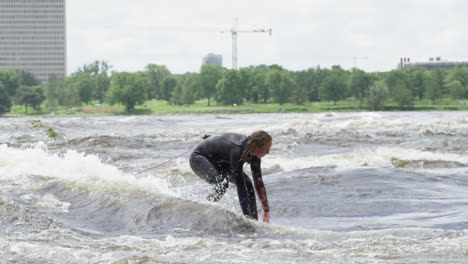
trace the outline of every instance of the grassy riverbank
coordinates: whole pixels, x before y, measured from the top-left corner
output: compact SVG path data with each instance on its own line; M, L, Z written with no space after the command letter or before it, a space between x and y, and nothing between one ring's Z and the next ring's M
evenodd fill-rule
M134 112L130 113L126 113L123 105L94 104L84 105L80 108L61 108L51 109L43 108L41 112L38 112L29 107L28 114L25 114L25 107L17 105L12 108L11 112L4 116L48 116L52 115L65 116L88 116L111 115L144 115L167 114L200 114L233 113L288 113L295 112L299 113L330 112L344 112L367 111L366 106L360 107L358 102L348 101L339 101L335 104L332 102L315 102L303 105L289 104L280 105L275 103L248 104L233 106L220 105L213 103L209 107L206 100L198 101L194 104L187 106L180 106L172 105L165 101L157 100L151 100L140 106L137 106ZM399 107L395 104L389 103L383 111L455 111L468 110L468 101L448 100L444 100L434 103L427 100L416 101L414 107L410 108L403 108Z

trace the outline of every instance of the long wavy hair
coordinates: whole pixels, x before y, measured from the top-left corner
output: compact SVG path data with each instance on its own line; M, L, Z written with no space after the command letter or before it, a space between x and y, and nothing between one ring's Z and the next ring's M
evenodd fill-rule
M267 143L272 141L272 137L266 132L262 130L260 130L253 133L249 136L248 135L247 141L244 147L243 154L242 152L241 160L245 162L254 149L258 147L261 147Z

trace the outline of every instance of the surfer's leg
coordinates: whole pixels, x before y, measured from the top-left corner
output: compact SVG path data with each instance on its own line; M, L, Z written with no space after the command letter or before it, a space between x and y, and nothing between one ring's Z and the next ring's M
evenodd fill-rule
M192 153L189 160L192 170L201 178L207 182L214 185L213 192L208 195L207 199L215 202L219 200L223 196L227 189L229 185L228 181L225 175L221 171L221 170L214 165L211 161L204 156L196 153Z
M207 200L211 201L216 202L221 199L224 194L226 191L229 185L227 179L225 178L224 177L223 181L215 184L212 192L208 194L207 199Z
M244 172L242 179L237 179L236 181L237 189L240 205L244 215L250 218L258 220L258 217L256 203L255 193L252 182L248 176Z

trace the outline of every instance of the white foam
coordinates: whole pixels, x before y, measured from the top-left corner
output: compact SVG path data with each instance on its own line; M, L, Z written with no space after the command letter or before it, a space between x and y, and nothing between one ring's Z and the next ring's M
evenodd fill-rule
M381 147L374 149L370 149L357 150L350 153L316 156L312 155L312 156L293 158L289 158L273 156L261 160L264 167L278 167L284 171L290 171L312 167L332 166L340 168L373 167L386 167L393 166L392 160L414 160L437 161L441 161L458 162L468 164L468 155L444 153L437 153L413 149L409 149L389 147Z
M154 177L141 177L137 178L132 175L124 173L114 166L104 163L97 155L89 155L72 150L68 150L62 155L49 153L44 143L38 143L34 147L22 149L11 148L6 145L0 145L0 179L11 179L16 180L33 175L60 179L72 184L76 184L83 188L87 188L96 191L126 190L131 188L135 188L151 192L156 192L162 194L172 194L165 181Z
M448 134L467 134L468 124L465 119L456 118L449 120L444 119L442 122L439 118L427 116L423 116L419 119L409 118L405 115L394 115L386 116L376 113L366 113L346 114L340 113L334 114L328 117L322 114L292 115L284 122L272 122L269 125L261 124L255 128L263 129L277 135L288 135L294 133L300 136L306 133L311 134L316 134L333 135L345 132L359 131L363 131L368 134L377 133L393 133L419 136L427 133Z
M69 207L72 205L69 203L60 201L58 198L51 194L39 195L30 194L26 194L26 195L21 196L22 199L27 200L33 203L39 208L44 209L48 209L53 210L58 213L64 214L69 212Z
M93 240L84 238L69 240L59 239L54 241L33 237L21 240L10 238L0 238L0 245L4 250L5 254L13 259L29 259L30 255L37 259L46 259L52 263L141 263L145 262L158 263L162 262L193 263L247 263L254 259L256 263L417 263L466 263L466 250L464 246L468 242L466 232L454 232L432 229L415 228L413 229L394 229L370 231L348 232L325 232L316 230L307 232L297 232L303 239L290 234L295 231L284 232L286 236L266 237L248 237L231 241L224 239L192 237L174 237L170 235L160 239L143 238L134 236L120 236Z

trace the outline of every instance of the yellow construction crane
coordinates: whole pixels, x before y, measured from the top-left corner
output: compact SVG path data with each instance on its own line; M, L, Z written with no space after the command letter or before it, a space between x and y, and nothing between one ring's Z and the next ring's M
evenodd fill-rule
M268 33L270 37L272 34L272 30L271 28L267 29L262 29L242 30L238 30L237 27L238 19L234 17L234 21L233 26L230 30L222 31L220 32L223 33L230 32L232 35L232 69L236 70L237 68L237 37L238 33Z

